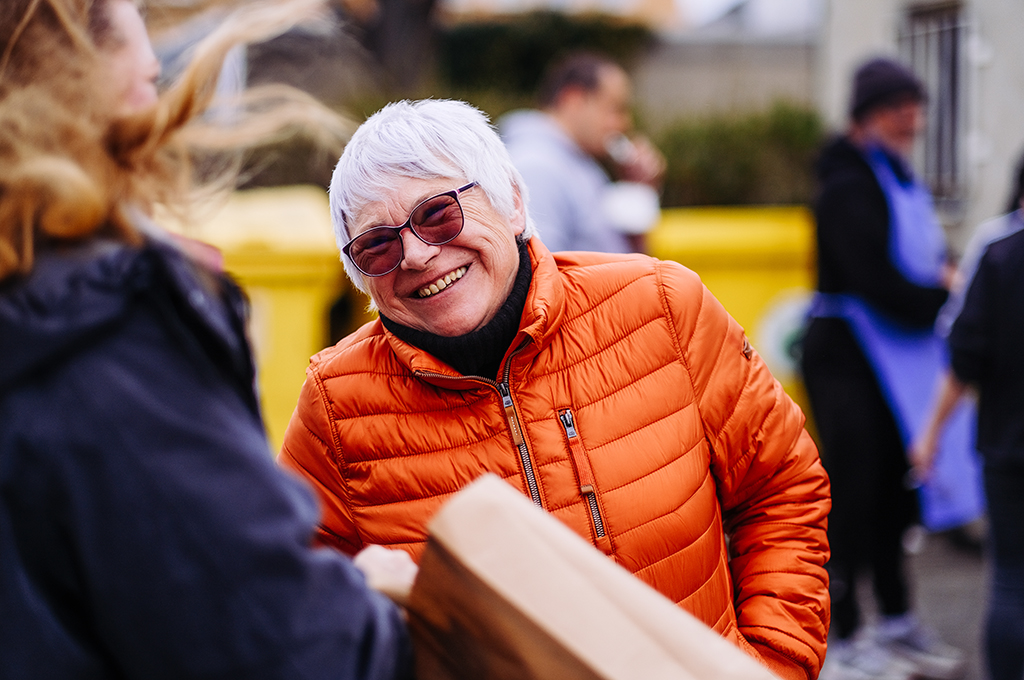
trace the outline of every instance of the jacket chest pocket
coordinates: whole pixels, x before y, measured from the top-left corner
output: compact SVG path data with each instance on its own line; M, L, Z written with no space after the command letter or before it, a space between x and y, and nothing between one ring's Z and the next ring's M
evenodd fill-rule
M573 411L569 408L558 409L557 414L567 441L568 448L578 483L579 492L588 507L594 544L606 554L612 554L612 545L606 529L605 522L589 456L583 444Z

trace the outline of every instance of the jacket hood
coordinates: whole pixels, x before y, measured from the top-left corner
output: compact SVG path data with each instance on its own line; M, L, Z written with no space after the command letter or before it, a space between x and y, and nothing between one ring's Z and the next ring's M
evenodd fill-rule
M193 262L170 241L158 234L148 234L145 245L137 247L110 240L93 240L74 246L41 254L29 276L0 284L0 391L8 389L16 380L68 357L87 344L109 332L130 314L135 304L170 304L204 329L204 337L221 348L229 351L224 360L231 361L244 342L234 326L233 316L245 318L245 301L241 293L229 295L229 300L214 301L198 281L197 271L201 266ZM247 376L252 373L247 349L240 365L231 367ZM235 309L230 314L224 307L225 303Z
M25 375L67 355L116 323L124 314L136 291L146 286L152 275L152 258L143 257L146 250L107 240L94 240L80 245L40 254L30 275L4 282L0 289L0 390L4 390Z

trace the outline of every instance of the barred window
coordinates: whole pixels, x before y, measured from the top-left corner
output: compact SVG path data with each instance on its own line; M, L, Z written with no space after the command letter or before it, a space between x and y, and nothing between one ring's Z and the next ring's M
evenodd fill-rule
M963 195L964 176L961 143L962 138L964 89L962 63L962 54L966 32L961 7L959 3L910 9L899 33L899 45L902 56L924 82L929 98L927 109L927 128L924 135L924 144L920 146L915 159L939 206L952 208L958 204Z

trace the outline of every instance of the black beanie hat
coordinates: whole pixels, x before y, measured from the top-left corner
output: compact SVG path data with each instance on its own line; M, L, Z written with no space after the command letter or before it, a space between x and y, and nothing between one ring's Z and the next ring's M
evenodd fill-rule
M926 95L923 85L914 73L906 67L890 59L876 58L865 63L855 72L851 106L851 115L854 120L859 120L871 109L881 104L885 104L901 96L909 96L919 101L926 101Z

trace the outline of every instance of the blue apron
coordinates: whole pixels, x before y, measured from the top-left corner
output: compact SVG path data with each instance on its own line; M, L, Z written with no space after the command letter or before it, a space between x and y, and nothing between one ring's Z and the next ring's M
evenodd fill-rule
M856 295L816 293L809 315L816 317L838 317L846 320L871 366L894 416L905 447L921 432L937 391L939 379L949 363L947 346L935 331L910 329L887 318ZM902 182L891 167L889 159L881 149L871 148L864 153L889 203L890 221L889 257L905 278L918 285L935 287L939 284L944 257L944 242L927 189L918 181ZM922 523L933 531L959 526L980 516L984 509L980 469L974 445L976 420L974 403L963 401L950 417L940 443L931 478L919 488Z

